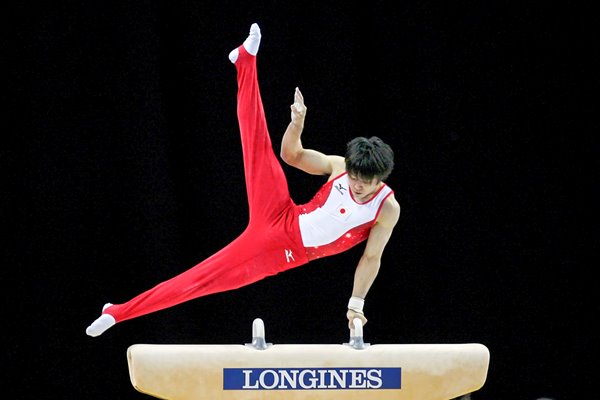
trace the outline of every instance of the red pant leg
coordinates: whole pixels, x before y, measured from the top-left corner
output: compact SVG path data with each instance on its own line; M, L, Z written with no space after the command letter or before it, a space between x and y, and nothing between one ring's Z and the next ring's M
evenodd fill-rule
M293 203L290 197L286 178L280 163L273 150L268 130L257 77L257 57L247 53L243 46L240 46L238 58L235 65L237 70L238 89L237 102L237 112L242 144L247 193L249 205L250 223L264 224Z

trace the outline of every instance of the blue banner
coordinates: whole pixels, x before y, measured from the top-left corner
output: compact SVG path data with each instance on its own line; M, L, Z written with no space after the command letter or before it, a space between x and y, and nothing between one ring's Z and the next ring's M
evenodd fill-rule
M359 390L366 389L401 389L401 368L360 367L362 368L350 367L346 368L223 368L223 390L330 390L353 389Z

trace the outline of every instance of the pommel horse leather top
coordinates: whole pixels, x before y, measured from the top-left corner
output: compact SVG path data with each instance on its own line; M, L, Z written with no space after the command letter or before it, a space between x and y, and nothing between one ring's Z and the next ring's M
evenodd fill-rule
M244 345L169 345L135 344L128 348L127 355L131 382L136 390L160 399L181 400L312 399L409 400L449 400L480 390L486 380L490 355L486 346L477 343L455 344L392 344L370 345L363 342L361 322L357 318L348 343L340 344L299 345L287 344L274 345L265 341L263 320L256 318L253 323L253 341Z

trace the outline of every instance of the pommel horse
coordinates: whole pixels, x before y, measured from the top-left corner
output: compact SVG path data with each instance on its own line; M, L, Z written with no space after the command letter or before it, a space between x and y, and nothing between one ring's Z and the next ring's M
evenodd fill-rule
M258 318L253 321L251 342L244 345L169 345L135 344L128 347L127 356L131 382L136 390L156 398L174 400L248 400L252 399L279 400L311 399L328 400L358 399L363 400L432 400L469 399L471 393L481 388L486 380L490 355L486 346L477 343L457 344L369 344L364 342L362 322L355 318L348 343L308 345L274 344L265 342L264 322Z

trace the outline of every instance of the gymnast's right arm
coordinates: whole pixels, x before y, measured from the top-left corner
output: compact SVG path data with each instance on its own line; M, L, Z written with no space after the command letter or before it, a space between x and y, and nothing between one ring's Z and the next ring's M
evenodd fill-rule
M344 161L343 157L337 156L329 156L315 150L303 148L301 139L307 108L304 103L303 95L297 87L294 96L294 102L291 106L291 120L283 136L282 141L280 155L283 161L292 166L310 174L317 175L331 175L333 171L344 167Z

